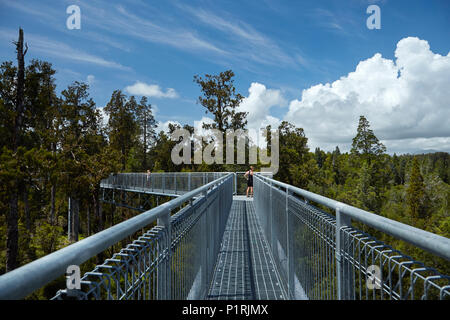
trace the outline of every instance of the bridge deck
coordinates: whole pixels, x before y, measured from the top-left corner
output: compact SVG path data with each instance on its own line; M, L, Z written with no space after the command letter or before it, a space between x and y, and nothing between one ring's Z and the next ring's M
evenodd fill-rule
M206 299L233 300L265 300L286 299L286 295L281 286L280 278L256 215L253 203L253 199L235 195L222 241L222 246L217 260L212 282Z

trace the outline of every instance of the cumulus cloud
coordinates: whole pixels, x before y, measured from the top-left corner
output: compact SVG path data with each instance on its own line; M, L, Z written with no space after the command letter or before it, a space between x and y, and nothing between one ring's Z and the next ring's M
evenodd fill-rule
M208 130L203 129L203 124L213 124L214 122L214 120L212 118L208 117L202 117L201 120L197 121L194 121L194 129L196 130L196 134L200 136L209 135Z
M129 93L133 95L152 97L161 98L176 98L178 97L178 93L172 88L168 88L165 93L159 85L150 85L143 82L138 81L134 84L126 87L125 90Z
M250 130L249 135L253 141L257 141L256 133L259 133L259 145L266 142L262 136L260 129L270 125L275 128L280 124L280 119L270 115L271 107L278 107L286 105L286 100L284 99L280 90L271 89L267 89L265 85L256 82L251 84L250 88L248 89L249 95L245 97L238 108L238 112L248 112L247 119L248 123L246 127Z
M408 139L408 145L415 149L426 149L445 139L447 143L440 147L449 151L448 137L450 137L450 110L448 96L450 81L450 53L446 56L433 53L427 41L412 37L399 40L395 53L395 60L385 59L378 52L372 57L359 63L354 71L330 84L319 84L303 90L301 98L291 101L285 119L305 129L305 133L310 140L310 146L319 146L330 150L336 145L343 146L347 151L356 132L359 116L365 115L376 135L386 143L389 152L395 152L388 147L399 148L401 140Z
M169 124L182 126L178 121L173 121L169 120L169 121L162 122L158 121L157 123L157 127L156 132L158 133L162 131L163 131L167 134L169 131Z

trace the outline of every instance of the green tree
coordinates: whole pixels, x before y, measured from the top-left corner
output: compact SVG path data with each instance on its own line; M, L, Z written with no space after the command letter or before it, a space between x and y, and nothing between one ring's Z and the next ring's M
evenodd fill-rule
M425 203L425 190L424 181L420 171L419 163L416 157L414 157L412 164L411 172L409 180L408 187L406 191L407 195L406 200L407 198L408 211L411 216L414 220L425 217L424 207Z
M109 116L108 126L109 130L108 132L110 144L114 149L119 151L121 155L122 170L125 170L127 159L129 152L133 146L136 146L137 142L138 126L136 117L137 105L135 98L133 96L127 100L126 96L119 90L115 90L112 95L110 100L104 110Z
M311 158L308 152L310 150L307 146L307 139L302 128L298 128L286 121L284 121L278 126L279 134L279 170L275 178L286 183L295 184L300 187L305 187L308 183L309 174L313 167L313 164L308 162Z
M212 75L206 74L203 78L196 74L194 77L194 81L201 87L202 96L199 96L198 100L201 105L206 108L205 114L209 112L214 116L214 124L205 124L204 128L208 129L212 128L217 129L223 132L227 129L244 129L247 123L246 117L248 113L244 112L237 112L236 108L238 107L244 97L236 92L234 84L234 74L232 70L228 70L216 75Z
M385 146L381 143L370 128L370 125L368 121L364 116L360 116L359 123L357 130L357 134L352 141L352 145L351 154L361 154L369 159L369 162L373 156L377 156L383 154L386 150Z
M148 102L147 97L143 96L141 99L137 109L137 115L138 123L140 127L140 132L142 140L142 146L143 156L142 169L148 169L147 154L150 146L154 145L156 138L156 132L155 130L156 126L156 122L152 110L152 106Z

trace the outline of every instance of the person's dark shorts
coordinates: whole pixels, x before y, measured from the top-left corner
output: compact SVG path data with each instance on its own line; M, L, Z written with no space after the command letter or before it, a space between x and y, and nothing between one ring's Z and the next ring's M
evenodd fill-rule
M248 187L253 187L253 179L249 179L247 182Z

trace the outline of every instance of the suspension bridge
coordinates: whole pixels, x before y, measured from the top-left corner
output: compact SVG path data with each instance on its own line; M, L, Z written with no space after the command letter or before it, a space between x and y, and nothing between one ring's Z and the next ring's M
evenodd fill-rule
M69 265L80 265L131 236L135 239L91 270L82 274L79 289L62 288L55 292L53 299L163 299L234 299L238 300L313 299L379 299L384 300L423 299L450 299L450 277L416 260L360 229L371 230L399 239L434 256L450 261L450 239L377 215L272 179L270 174L254 173L254 197L242 196L245 185L242 173L143 173L114 174L101 182L101 201L139 211L138 215L5 274L0 277L0 299L22 299L54 280L64 275ZM171 199L152 208L151 197Z

